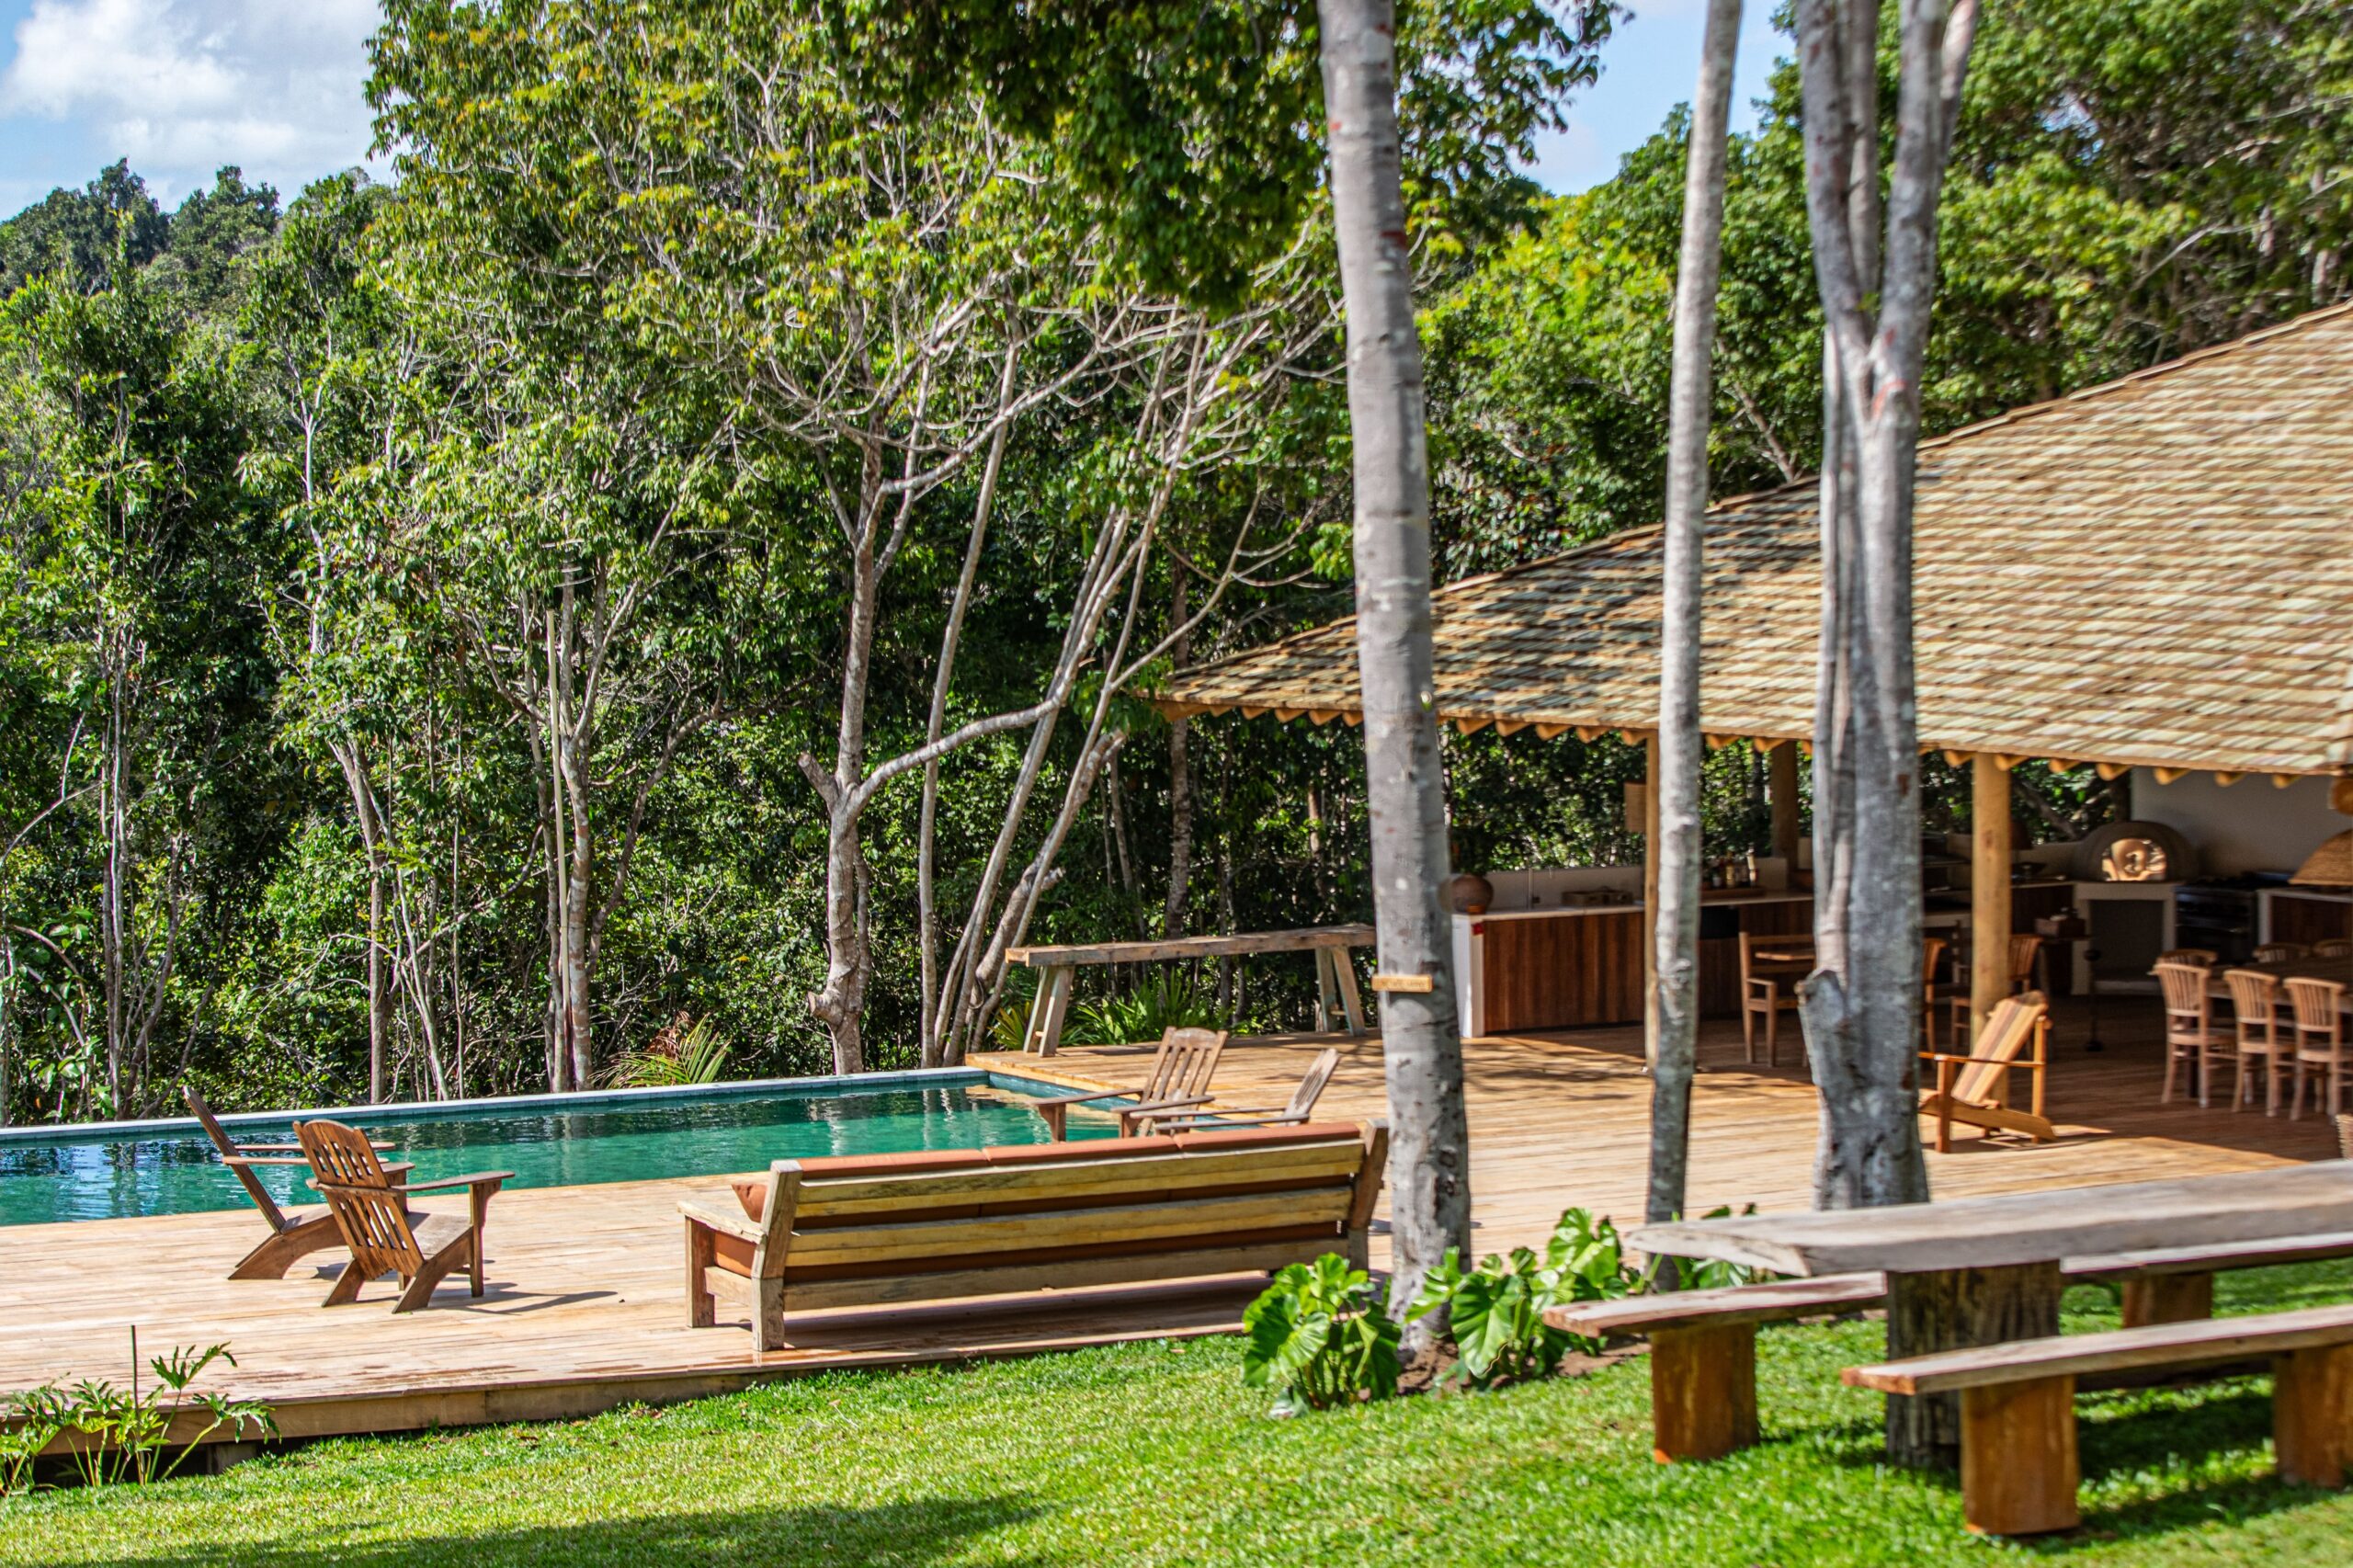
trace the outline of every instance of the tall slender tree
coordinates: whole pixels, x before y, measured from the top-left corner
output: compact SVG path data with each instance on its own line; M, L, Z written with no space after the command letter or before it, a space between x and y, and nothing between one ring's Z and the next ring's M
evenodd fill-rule
M1703 521L1708 494L1708 453L1713 394L1711 366L1723 223L1728 119L1741 12L1741 0L1710 0L1691 124L1675 308L1662 602L1658 792L1658 907L1655 923L1656 1023L1647 1218L1671 1220L1683 1210L1687 1184L1688 1116L1697 1051L1699 864L1702 852L1699 706Z

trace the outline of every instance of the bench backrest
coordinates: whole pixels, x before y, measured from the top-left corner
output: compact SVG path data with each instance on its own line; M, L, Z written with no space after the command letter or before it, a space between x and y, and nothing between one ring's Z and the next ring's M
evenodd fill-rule
M1279 1129L1209 1130L1116 1140L778 1162L766 1176L734 1183L747 1215L761 1222L762 1238L743 1263L758 1277L861 1278L1043 1265L1140 1252L1234 1247L1328 1236L1334 1251L1370 1224L1386 1153L1386 1123L1330 1122Z
M2041 1060L2040 1036L2047 1023L2048 1003L2040 992L2029 992L2001 1000L1989 1014L1970 1054L1974 1058L1957 1076L1952 1092L1955 1100L1967 1103L1987 1102L1999 1085L2008 1066L2024 1060L2029 1040L2036 1046L2034 1060Z

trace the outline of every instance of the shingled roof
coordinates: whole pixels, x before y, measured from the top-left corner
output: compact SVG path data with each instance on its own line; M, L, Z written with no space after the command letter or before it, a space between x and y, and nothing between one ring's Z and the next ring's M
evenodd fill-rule
M1925 748L2230 773L2353 774L2353 307L2340 307L1923 444L1919 451L1915 574L1920 739ZM1571 553L1445 586L1434 599L1438 714L1466 728L1647 732L1655 726L1661 537L1656 527L1623 532ZM1810 482L1719 504L1707 517L1701 728L1713 737L1801 738L1812 733L1819 603L1816 487ZM1168 710L1359 718L1353 619L1176 675L1161 695Z

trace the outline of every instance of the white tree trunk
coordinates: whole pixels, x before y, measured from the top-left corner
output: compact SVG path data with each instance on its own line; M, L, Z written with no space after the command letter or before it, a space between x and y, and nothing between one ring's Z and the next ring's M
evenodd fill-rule
M1824 452L1821 484L1823 608L1814 757L1817 970L1805 984L1802 1015L1823 1110L1814 1192L1820 1207L1847 1207L1921 1200L1928 1195L1915 1109L1915 1071L1921 1007L1919 791L1912 631L1912 504L1921 372L1934 288L1937 209L1976 17L1972 0L1948 16L1944 0L1902 0L1898 123L1881 237L1878 185L1877 6L1871 0L1800 0L1796 12L1804 100L1808 217L1825 321Z
M1657 792L1655 961L1657 1039L1654 1061L1646 1217L1656 1222L1679 1216L1686 1198L1689 1104L1696 1064L1699 1004L1698 948L1702 848L1699 707L1703 519L1708 495L1708 447L1712 403L1711 362L1722 233L1728 120L1742 0L1711 0L1693 106L1675 310L1665 538Z
M1387 0L1320 0L1321 51L1330 147L1332 195L1346 315L1355 512L1354 555L1371 857L1381 971L1431 980L1429 992L1384 992L1381 1020L1392 1127L1392 1291L1407 1301L1449 1249L1470 1246L1470 1151L1449 921L1440 900L1449 864L1433 684L1430 550L1423 371L1413 301L1397 118L1393 6ZM1422 1351L1438 1326L1427 1317L1409 1328L1408 1350Z

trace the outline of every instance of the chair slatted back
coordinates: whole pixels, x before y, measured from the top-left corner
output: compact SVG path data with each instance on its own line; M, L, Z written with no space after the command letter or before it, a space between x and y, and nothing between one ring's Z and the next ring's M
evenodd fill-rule
M2190 948L2165 950L2159 955L2158 962L2194 965L2211 968L2220 960L2216 950Z
M1939 937L1925 937L1923 940L1923 951L1922 978L1925 984L1933 985L1935 971L1948 944L1947 938Z
M192 1085L182 1085L186 1102L224 1160L238 1158L240 1151L225 1131L203 1095ZM232 1164L229 1167L274 1231L285 1229L287 1218L264 1185L248 1166Z
M2235 1038L2240 1046L2259 1045L2268 1047L2278 1044L2279 982L2272 976L2253 971L2234 969L2226 971L2223 977L2229 988L2235 1019Z
M2033 980L2036 960L2044 939L2038 934L2013 934L2009 938L2008 958L2008 976L2013 987L2023 987Z
M1989 1014L1971 1054L1975 1059L1964 1066L1953 1085L1953 1099L1969 1104L1989 1101L2006 1075L2008 1067L2024 1059L2029 1041L2035 1040L2048 1014L2047 1002L2040 992L2029 992L2002 1000Z
M2343 1043L2343 1016L2340 1006L2347 986L2340 983L2314 978L2292 978L2284 983L2293 1009L2295 1026L2300 1039L2316 1034L2332 1045Z
M421 1270L424 1260L410 1225L404 1189L393 1186L365 1135L343 1124L323 1119L300 1123L296 1134L315 1173L314 1183L335 1214L363 1278L374 1278L390 1272L411 1278Z
M2292 942L2275 942L2259 945L2254 950L2254 961L2260 963L2285 963L2297 961L2308 957L2308 950L2304 945Z
M1227 1031L1193 1028L1177 1028L1165 1030L1141 1099L1144 1104L1206 1094L1228 1039Z
M2206 965L2161 961L2154 967L2164 996L2167 1043L2204 1044L2211 1021L2211 998L2209 991L2210 972Z
M2353 938L2332 938L2314 943L2312 951L2314 958L2338 958L2353 956Z
M1304 1118L1312 1113L1341 1059L1336 1048L1325 1048L1310 1066L1285 1108L1286 1118Z

